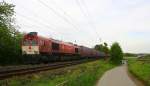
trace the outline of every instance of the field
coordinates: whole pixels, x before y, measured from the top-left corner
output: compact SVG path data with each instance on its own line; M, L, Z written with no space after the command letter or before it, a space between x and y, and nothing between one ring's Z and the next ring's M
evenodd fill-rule
M104 72L114 67L114 65L113 65L108 62L106 62L102 60L97 60L99 61L95 61L82 64L74 66L58 69L51 71L43 72L36 74L28 75L20 77L14 77L10 79L5 80L1 80L0 82L0 86L94 86L99 78L101 77Z
M144 82L146 86L150 86L150 60L146 59L148 60L140 59L142 60L135 59L131 58L133 59L129 59L129 63L128 61L129 65L129 71L134 75L140 80Z

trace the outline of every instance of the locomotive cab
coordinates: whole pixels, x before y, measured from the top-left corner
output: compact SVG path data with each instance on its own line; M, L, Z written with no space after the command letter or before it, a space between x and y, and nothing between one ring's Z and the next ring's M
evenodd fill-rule
M37 32L31 32L27 34L26 34L23 39L22 42L22 54L26 54L24 55L29 54L39 54L39 48L38 41Z

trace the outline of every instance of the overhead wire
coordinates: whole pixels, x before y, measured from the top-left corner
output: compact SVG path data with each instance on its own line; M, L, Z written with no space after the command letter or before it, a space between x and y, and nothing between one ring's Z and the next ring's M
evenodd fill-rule
M42 26L46 27L46 28L42 28L43 31L43 29L51 31L53 31L52 35L54 32L57 36L58 34L61 35L61 41L63 37L63 34L65 34L59 31L57 31L54 29L52 28L54 27L57 28L59 27L56 27L56 25L50 23L46 23L48 22L42 18L39 18L39 15L36 15L40 13L36 13L35 11L31 11L31 9L29 13L35 14L34 15L35 18L35 16L38 18L34 19L29 17L19 14L18 15L23 18L31 22L31 21L35 21L33 22L39 25L41 26L35 26L37 27L41 27ZM24 6L20 6L20 8L24 8L22 9L29 11L29 9L25 8ZM25 25L27 28L29 25ZM30 25L33 26L33 27L36 25ZM49 29L45 29L47 28L48 27ZM52 30L48 30L50 29L51 29ZM14 0L12 0L12 1L13 1ZM14 3L15 3L15 2L14 1ZM17 4L17 6L18 6L18 5ZM39 22L40 21L42 22ZM46 21L46 22L45 23L45 21ZM39 23L37 23L37 22L38 22ZM53 26L53 27L52 27L52 26Z
M65 10L62 9L62 7L59 7L61 6L57 4L56 1L52 0L50 1L53 1L54 4L58 6L56 7L61 10L65 16L67 16L71 21L76 22ZM76 24L78 23L74 23ZM91 36L92 36L92 35L91 34Z
M46 25L46 24L39 22L39 20L33 19L29 17L23 15L18 13L16 13L19 16L31 22L33 21L33 23L37 24L42 25L39 27L43 26L46 27L46 28L42 28L43 29L51 31L51 30L56 31L54 29L52 29L52 27L49 26L49 25ZM60 32L57 32L57 34L59 34L60 35ZM46 28L50 28L50 29L46 29ZM32 25L33 26L33 25ZM51 29L51 30L50 29Z
M93 23L93 21L90 14L88 10L88 8L84 1L85 0L76 0L76 2L80 9L84 17L88 19L88 25L89 23L91 27L94 31L96 35L99 39L101 42L101 39L98 33L97 32L96 27ZM85 7L86 10L87 11L84 10ZM81 6L84 6L84 8L83 7ZM84 4L82 5L80 4ZM80 2L81 1L83 2Z
M46 4L40 0L36 0L39 2L50 10L54 13L55 13L55 15L59 16L61 18L65 21L73 26L74 28L79 30L79 29L75 24L70 21L71 19L73 21L72 17L67 14L63 9L59 7L60 10L62 10L65 16L64 16L58 12L53 8ZM47 25L44 23L43 25L50 28L53 28L51 27L48 25ZM36 21L36 22L38 21L34 20L32 21ZM24 17L26 18L25 15ZM67 19L66 17L67 15ZM39 24L41 24L40 22ZM28 19L28 18L27 17L27 19ZM69 21L69 19L70 19L70 20Z
M39 14L34 11L32 11L22 6L21 7L21 8L28 11L34 15L34 17L38 18L38 20L40 20L45 23L51 26L57 28L57 26L51 23L47 23L47 21L45 18L40 18L40 16L36 14ZM48 18L48 17L47 16L47 18ZM45 22L45 21L46 21L46 22Z
M49 26L57 28L57 26L51 23L47 23L48 21L44 19L41 19L39 15L35 15L38 14L34 11L29 11L30 10L22 6L20 6L21 8L28 11L33 14L34 16L35 17L39 19L37 20L41 20L41 22L48 25ZM31 18L30 17L30 19L31 19ZM45 23L45 21L46 21L46 22Z
M74 22L75 21L76 22L64 9L61 8L63 7L59 7L61 6L57 4L56 1L52 0L50 1L53 1L54 4L58 6L56 7L61 10L65 16L69 17L67 18Z
M32 25L33 24L28 25L24 24L21 24L19 25L24 27L22 28L29 28L33 30L34 31L35 31L33 28L37 29L35 30L37 31L44 31L46 30L40 28L44 28L42 26ZM54 33L56 35L58 35L58 33L53 32L49 30L48 33L52 33L47 35L50 35L50 38L53 37Z
M46 4L41 0L37 0L37 1L46 7L56 15L65 21L69 24L73 26L75 29L80 30L77 26L73 23L66 17L62 15L53 8L50 6ZM66 14L65 13L65 15L66 15ZM80 32L80 31L79 30L79 32Z

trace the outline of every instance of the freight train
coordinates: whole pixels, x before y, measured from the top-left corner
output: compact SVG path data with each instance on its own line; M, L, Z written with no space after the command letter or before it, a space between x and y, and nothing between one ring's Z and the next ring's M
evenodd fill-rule
M43 37L38 35L37 32L31 32L29 33L24 35L23 39L22 40L22 51L24 62L29 63L45 63L57 61L76 60L83 59L94 58L104 58L106 53L100 52L91 48L85 47L86 46L81 46L71 43L61 41L50 38Z

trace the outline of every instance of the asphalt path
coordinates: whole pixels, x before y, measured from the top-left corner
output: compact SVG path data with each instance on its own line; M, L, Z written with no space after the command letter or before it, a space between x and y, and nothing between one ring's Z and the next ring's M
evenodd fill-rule
M122 65L122 66L117 67L106 72L98 82L96 86L138 86L133 82L135 81L131 81L133 80L128 76L127 67L126 65Z

